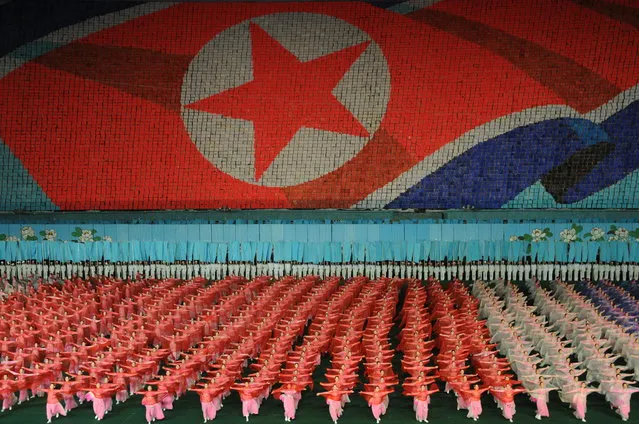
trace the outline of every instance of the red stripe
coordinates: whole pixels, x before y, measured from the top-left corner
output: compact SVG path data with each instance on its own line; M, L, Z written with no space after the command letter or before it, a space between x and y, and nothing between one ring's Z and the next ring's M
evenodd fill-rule
M415 19L456 35L490 50L506 59L530 76L562 97L566 103L583 113L587 112L605 103L620 92L619 88L587 68L573 61L528 41L505 33L482 24L465 18L431 9L423 9L411 15Z
M19 72L15 72L0 81L0 91L13 101L0 103L0 134L54 203L64 210L83 209L243 208L255 207L291 207L280 189L259 187L240 182L219 171L202 156L189 139L180 116L150 102L92 81L84 80L63 72L50 70L39 65L28 64Z
M540 0L532 2L517 0L447 0L436 4L433 9L461 16L534 43L549 51L554 52L586 67L624 90L637 84L639 79L639 33L633 27L578 5L569 0Z

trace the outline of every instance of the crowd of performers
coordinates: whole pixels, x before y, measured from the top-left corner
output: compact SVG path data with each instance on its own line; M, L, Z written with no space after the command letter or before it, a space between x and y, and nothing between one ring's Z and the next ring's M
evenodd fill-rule
M199 395L204 421L214 420L228 395L239 396L246 422L270 396L282 402L285 422L294 420L305 390L325 399L331 420L336 424L352 396L362 396L378 424L388 409L392 393L399 392L411 398L417 422L427 422L431 395L440 390L455 395L458 409L466 410L467 417L476 421L482 413L482 398L490 397L511 423L516 412L515 397L526 394L537 407L536 419L551 416L547 405L550 391L557 391L560 399L574 409L577 419L586 420L588 394L600 392L624 421L629 419L631 395L639 390L632 385L639 379L639 305L632 292L610 282L569 284L557 280L547 289L534 279L527 283L524 291L500 278L488 284L479 280L469 286L454 279L444 287L437 279L420 280L395 278L288 276L276 279L262 276L253 278L229 277L213 282L200 276L192 279L121 279L109 277L49 281L10 292L0 304L0 393L3 412L34 397L46 397L46 420L69 414L82 403L91 402L96 420L101 420L120 402L131 402L131 395L140 395L148 423L163 419L166 411L174 409L174 402L190 391ZM316 389L313 377L324 357L330 363Z
M87 278L100 276L121 279L133 279L138 276L155 279L166 279L170 278L191 279L200 276L209 280L218 280L230 275L241 276L250 279L263 275L269 275L279 278L290 275L299 277L316 276L323 278L337 276L347 279L362 275L374 280L382 277L425 280L431 278L443 281L461 280L466 281L503 279L509 281L527 281L533 279L551 281L558 279L575 282L585 280L629 281L639 280L639 262L578 262L544 261L538 262L527 260L512 261L470 260L425 261L415 262L410 261L336 262L305 263L292 261L206 262L192 260L158 261L140 261L122 262L106 260L81 262L45 260L10 261L0 260L0 275L6 276L9 281L19 281L33 277L46 279L52 276L63 279L78 277Z

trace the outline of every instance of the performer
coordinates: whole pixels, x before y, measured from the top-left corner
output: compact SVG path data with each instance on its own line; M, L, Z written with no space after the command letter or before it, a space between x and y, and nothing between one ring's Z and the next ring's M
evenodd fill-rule
M514 397L516 394L525 392L525 389L521 388L512 388L510 384L509 384L504 388L489 387L490 391L496 399L499 407L502 411L503 416L511 422L514 415L516 411L515 408Z
M190 388L189 390L199 394L203 416L205 423L210 420L215 420L217 411L221 408L221 393L222 389L220 387L210 386L206 382L202 388Z
M377 423L379 423L381 419L381 415L384 415L386 411L387 399L388 394L393 393L393 390L380 390L380 386L376 386L374 391L361 391L360 394L367 400L368 404L371 408L374 417Z
M76 388L77 382L71 380L68 376L61 382L54 382L51 384L56 384L61 386L59 391L62 395L65 405L64 409L67 411L70 411L78 406L75 400L74 396L77 392Z
M542 377L539 382L537 387L532 389L528 389L527 393L528 392L532 401L536 403L537 411L535 418L540 421L542 417L548 417L550 416L547 404L549 392L558 389L553 387L546 387Z
M632 394L639 392L639 388L635 387L629 387L627 383L623 383L622 388L614 388L610 390L612 397L612 404L622 418L623 421L627 421L629 417L630 409L630 399Z
M416 389L409 389L403 393L408 396L412 396L414 399L414 403L413 407L416 413L416 420L419 422L424 422L428 423L428 408L430 401L430 395L439 391L437 387L434 383L429 391L426 385L417 386L419 387Z
M111 396L120 388L116 385L110 384L103 384L96 382L94 387L85 387L79 389L87 392L86 399L92 401L95 415L95 419L99 421L103 419L105 414L106 414L111 410L112 404Z
M145 416L148 424L149 424L157 419L161 420L164 419L164 415L162 409L159 399L159 397L165 394L165 393L156 390L154 391L151 386L147 386L147 390L136 392L143 395L142 404L145 406L146 412Z
M473 418L474 421L477 421L482 412L481 395L490 389L487 387L480 389L476 383L471 390L463 390L461 394L463 396L465 403L468 407L468 418Z
M347 396L354 392L351 390L340 390L338 385L334 385L330 391L323 392L317 393L317 396L321 396L325 398L326 402L329 407L329 412L334 424L337 424L337 421L342 414L343 408L342 400L345 395Z
M9 379L6 373L0 381L0 397L2 397L2 413L6 410L11 410L16 400L15 391L16 393L18 387L17 382Z
M47 391L47 401L46 405L47 423L51 423L51 420L55 414L56 419L60 415L66 416L67 412L63 407L60 402L61 393L59 389L55 389L55 384L51 383Z
M586 422L585 417L587 410L587 397L590 393L599 392L599 390L594 388L587 388L585 382L581 382L579 386L570 390L560 392L563 401L565 399L569 399L572 407L575 411L574 413L575 417L582 420L582 422Z
M248 381L242 384L231 385L231 389L239 393L242 404L242 413L248 423L250 414L257 414L259 406L258 403L258 398L264 390L261 383L251 382Z

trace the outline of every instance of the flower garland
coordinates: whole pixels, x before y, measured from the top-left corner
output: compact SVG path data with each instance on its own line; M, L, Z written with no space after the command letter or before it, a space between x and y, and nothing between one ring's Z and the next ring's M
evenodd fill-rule
M71 235L77 239L71 240L71 241L83 243L99 241L112 242L112 238L107 235L101 236L97 236L97 230L93 229L84 229L77 227ZM12 235L0 234L0 241L14 242L21 241L40 241L35 231L32 226L23 226L20 231L20 237ZM58 235L55 229L44 229L38 233L41 237L41 241L58 241Z

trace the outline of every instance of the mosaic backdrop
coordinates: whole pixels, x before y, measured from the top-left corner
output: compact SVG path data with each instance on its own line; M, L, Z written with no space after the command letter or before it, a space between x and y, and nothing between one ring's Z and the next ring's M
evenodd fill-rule
M639 208L639 8L634 0L424 0L359 3L156 3L65 1L63 11L59 2L27 0L0 5L0 210L93 210L250 208L403 208Z

